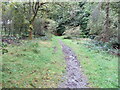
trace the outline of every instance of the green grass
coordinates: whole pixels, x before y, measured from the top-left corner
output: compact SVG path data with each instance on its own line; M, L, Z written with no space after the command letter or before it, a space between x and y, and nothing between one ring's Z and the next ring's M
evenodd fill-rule
M63 55L61 49L61 47L58 42L54 37L52 40L53 41L42 41L38 39L37 39L30 41L25 41L23 45L18 46L12 45L10 45L7 47L8 51L9 52L3 55L2 56L2 87L9 88L40 88L50 88L54 87L55 89L58 85L59 81L60 80L65 69L65 63ZM54 52L54 46L58 47L57 48L56 52Z
M87 77L89 81L90 85L89 85L90 87L99 88L117 88L118 86L118 57L113 55L111 55L101 50L101 52L99 52L96 50L90 49L92 48L88 48L82 43L86 41L82 40L80 41L72 40L74 41L70 40L64 39L64 43L71 47L75 52L77 55L85 74L86 74ZM78 41L81 44L77 44Z
M79 60L85 75L86 75L90 84L89 85L90 87L99 88L114 88L118 87L118 57L113 55L111 55L101 50L101 51L90 49L92 48L88 48L82 43L86 43L85 39L80 41L73 40L63 39L60 37L54 37L53 36L52 41L42 41L38 39L35 39L31 41L24 41L24 44L19 46L11 45L10 44L7 48L9 52L3 55L2 56L2 83L3 87L8 88L14 87L23 88L40 88L38 87L45 88L53 88L51 87L57 88L57 87L65 69L65 64L64 55L62 54L62 50L60 45L58 41L58 39L62 39L64 43L71 47L75 52L78 57L78 61ZM57 47L56 48L55 52L53 47ZM79 44L76 43L79 42Z

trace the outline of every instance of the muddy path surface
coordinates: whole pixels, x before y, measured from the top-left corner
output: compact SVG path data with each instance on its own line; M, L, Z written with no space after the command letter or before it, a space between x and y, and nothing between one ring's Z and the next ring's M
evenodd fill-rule
M88 86L86 85L88 85L86 76L84 75L79 61L78 62L77 57L71 48L63 43L60 39L59 42L61 44L63 53L64 53L65 59L67 65L66 66L66 72L62 79L63 79L63 83L62 81L58 87L61 88L88 88Z

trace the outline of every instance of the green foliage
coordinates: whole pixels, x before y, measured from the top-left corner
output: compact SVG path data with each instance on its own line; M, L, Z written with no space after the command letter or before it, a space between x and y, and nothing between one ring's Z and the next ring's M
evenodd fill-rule
M8 47L7 43L2 42L0 46L2 47L2 54L8 53L8 50L6 48Z
M88 37L91 35L101 35L103 30L104 30L105 17L106 15L105 11L106 3L102 3L102 6L99 6L99 3L92 3L82 2L76 3L78 2L72 3L64 2L61 2L57 3L48 3L40 7L39 12L38 11L33 27L34 29L33 33L35 37L38 36L44 36L46 32L46 31L50 33L58 33L56 34L61 35L68 29L65 27L80 27L80 31L78 33L80 32L81 34L77 36L80 37ZM24 36L28 36L28 31L30 20L33 14L33 12L31 12L31 8L30 8L29 4L23 3L3 3L3 15L2 15L4 23L3 26L4 28L3 33L9 35L17 35L21 37ZM110 34L110 38L115 37L117 37L118 20L118 16L119 8L118 10L119 3L110 3ZM5 23L9 20L13 22L12 23L8 25ZM90 17L90 13L92 16L94 17ZM94 12L94 14L91 13ZM93 20L94 19L96 20ZM50 23L47 23L48 22Z
M8 50L6 49L2 49L2 54L8 53Z
M119 4L115 3L110 3L109 18L109 22L110 26L108 26L109 30L105 31L105 27L106 13L105 9L106 7L106 3L102 3L101 10L100 7L99 8L99 13L95 12L97 11L93 12L95 13L97 17L97 18L97 20L95 21L92 19L96 18L95 16L94 18L94 15L90 17L90 19L88 23L88 27L86 28L90 29L89 35L90 33L90 35L94 35L96 36L95 39L100 41L101 40L102 42L103 36L107 35L105 36L110 39L109 40L109 41L106 42L109 43L105 46L112 47L113 44L117 43L119 46L119 42L117 41L118 35L117 36L118 32L118 10L119 12L118 7ZM96 10L97 9L92 9L95 10ZM96 5L95 3L94 5ZM100 5L96 6L98 7L98 6Z
M80 26L80 30L81 29L83 34L86 35L90 32L89 31L87 28L87 21L88 23L90 13L88 9L87 11L86 8L89 8L86 3L64 3L63 6L60 7L53 6L52 9L54 9L54 12L52 13L50 13L50 17L48 17L54 20L58 23L58 26L56 28L56 33L60 35L61 35L65 32L66 28L66 26L69 27L73 26L74 27ZM66 6L65 8L64 6L65 4ZM57 3L60 4L62 3Z
M2 42L0 46L3 48L7 47L9 45L6 43Z
M23 15L24 11L24 8L22 4L20 3L10 3L6 5L3 3L2 6L3 4L2 12L3 16L2 14L3 22L3 28L4 26L3 30L5 30L5 35L12 36L14 35L15 36L19 35L20 37L23 33L26 34L27 33L28 23L26 19L26 17L24 13ZM9 20L9 25L8 23Z

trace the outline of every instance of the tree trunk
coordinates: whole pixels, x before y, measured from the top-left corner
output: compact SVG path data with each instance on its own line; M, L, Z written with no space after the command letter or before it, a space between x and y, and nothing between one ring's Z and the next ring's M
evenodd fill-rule
M29 39L32 40L32 31L34 30L30 29L29 35Z
M31 19L30 21L29 24L30 22L29 29L29 39L32 40L32 35L33 27ZM32 15L31 11L32 13L31 8L31 0L29 0L29 19L30 19Z
M33 32L33 24L38 12L40 5L39 7L39 2L36 2L36 6L35 7L36 9L33 16L30 21L29 30L29 39L32 40ZM30 5L31 7L31 4Z
M32 35L33 35L33 24L39 10L40 6L44 5L44 4L46 4L46 2L45 3L39 3L39 2L36 2L35 5L32 6L31 3L29 4L30 6L31 7L30 10L32 10L33 11L33 17L30 19L29 23L31 24L29 25L29 39L32 40ZM33 4L34 4L34 1ZM31 9L31 8L33 8ZM39 0L38 0L39 1Z
M109 0L107 0L106 5L106 18L104 26L103 36L102 41L104 42L108 42L110 38L110 24L109 11L109 7L110 9L109 4L110 6Z

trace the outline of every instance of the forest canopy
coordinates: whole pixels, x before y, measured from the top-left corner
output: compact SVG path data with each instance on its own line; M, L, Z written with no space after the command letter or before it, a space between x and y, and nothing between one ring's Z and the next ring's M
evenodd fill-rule
M49 35L52 34L59 36L65 35L69 37L69 38L74 37L81 38L79 37L86 38L86 37L102 41L103 42L109 42L110 44L114 44L119 45L118 38L118 28L119 20L118 22L119 12L119 3L115 2L112 3L108 2L87 2L82 2L34 2L3 2L2 5L2 36L9 37L13 36L14 37L21 38L25 38L29 37L30 40L34 37L49 36L47 35L49 32Z

